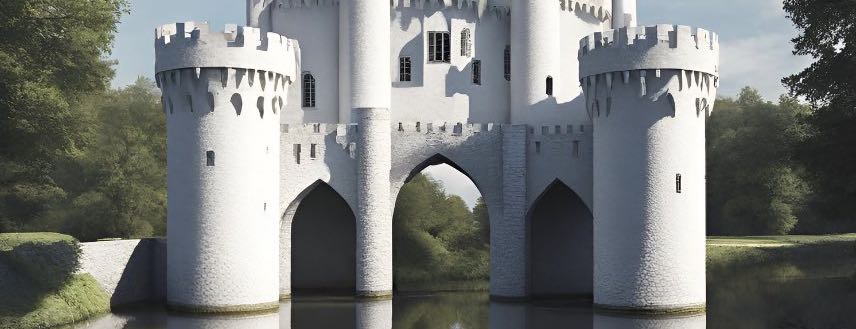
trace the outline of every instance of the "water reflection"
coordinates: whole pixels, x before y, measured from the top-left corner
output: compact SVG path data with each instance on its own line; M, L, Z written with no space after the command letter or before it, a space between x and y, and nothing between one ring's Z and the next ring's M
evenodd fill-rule
M682 317L669 317L665 318L659 317L623 317L621 316L594 314L593 328L598 329L702 329L706 328L706 315L701 315Z
M220 329L243 328L272 329L282 328L280 321L280 313L275 312L264 314L236 316L200 316L178 315L170 314L167 319L166 329ZM283 328L290 328L289 326Z
M232 317L200 317L168 313L161 307L152 306L125 310L75 325L70 328L103 329L223 328L300 329L316 328L335 329L433 329L437 328L460 329L542 329L563 327L605 329L622 328L659 329L685 328L689 329L720 328L852 328L856 320L856 261L844 265L838 263L827 266L781 263L768 263L761 266L742 266L708 269L708 314L699 316L664 318L630 317L594 312L589 304L559 301L520 303L506 303L490 302L487 293L442 293L401 295L390 301L356 301L351 298L300 298L282 303L278 313Z

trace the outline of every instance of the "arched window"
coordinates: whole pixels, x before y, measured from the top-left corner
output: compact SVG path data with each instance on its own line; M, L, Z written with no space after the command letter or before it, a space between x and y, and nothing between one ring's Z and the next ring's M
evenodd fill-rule
M310 72L304 72L303 77L302 108L314 108L316 105L316 83L314 78Z
M548 76L546 79L546 93L548 96L552 96L553 94L553 80L552 76Z
M461 56L468 57L472 57L472 47L471 32L469 28L464 28L461 33Z
M504 76L506 81L510 81L511 79L511 57L510 46L507 45L504 52Z

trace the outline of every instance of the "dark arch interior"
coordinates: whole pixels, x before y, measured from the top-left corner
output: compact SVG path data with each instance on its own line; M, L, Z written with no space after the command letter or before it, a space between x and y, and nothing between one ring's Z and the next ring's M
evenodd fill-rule
M529 212L530 238L530 292L533 297L558 297L591 298L593 289L593 215L577 194L564 184L557 181L550 185L535 202Z
M292 288L295 295L318 293L351 295L355 291L356 267L356 221L355 216L346 201L333 189L328 184L320 183L302 199L296 211L292 226Z

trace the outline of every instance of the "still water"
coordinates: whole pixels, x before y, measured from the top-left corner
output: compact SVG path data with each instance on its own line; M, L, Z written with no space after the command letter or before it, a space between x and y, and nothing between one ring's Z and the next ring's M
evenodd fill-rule
M196 328L203 329L226 328L294 329L311 328L347 329L432 328L464 329L479 328L503 329L566 328L643 328L649 329L752 328L813 329L856 328L856 263L838 263L834 264L798 266L787 263L729 270L708 273L708 310L706 314L686 317L630 317L596 313L589 306L571 302L554 301L509 304L490 302L486 293L473 292L413 294L398 295L391 301L358 302L351 299L321 298L299 298L282 303L278 313L238 317L198 317L167 313L162 308L142 307L112 314L70 327L76 329L103 329L122 328L129 329Z

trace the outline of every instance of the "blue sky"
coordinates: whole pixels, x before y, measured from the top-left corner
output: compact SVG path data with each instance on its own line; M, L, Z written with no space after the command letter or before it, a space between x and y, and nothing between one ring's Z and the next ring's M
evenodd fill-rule
M638 0L639 25L646 25L663 23L687 25L704 28L719 33L721 46L721 87L718 93L723 96L733 96L746 85L758 88L766 99L775 100L786 91L780 82L783 77L799 71L810 64L811 59L792 56L790 40L798 34L781 8L783 0ZM154 28L161 24L185 21L208 21L212 26L222 26L228 23L245 23L245 1L238 0L132 0L131 15L123 16L111 58L118 60L113 87L121 87L131 83L139 76L152 77L154 62ZM472 206L479 193L466 177L448 166L431 168L431 173L444 182L448 192L460 195Z

